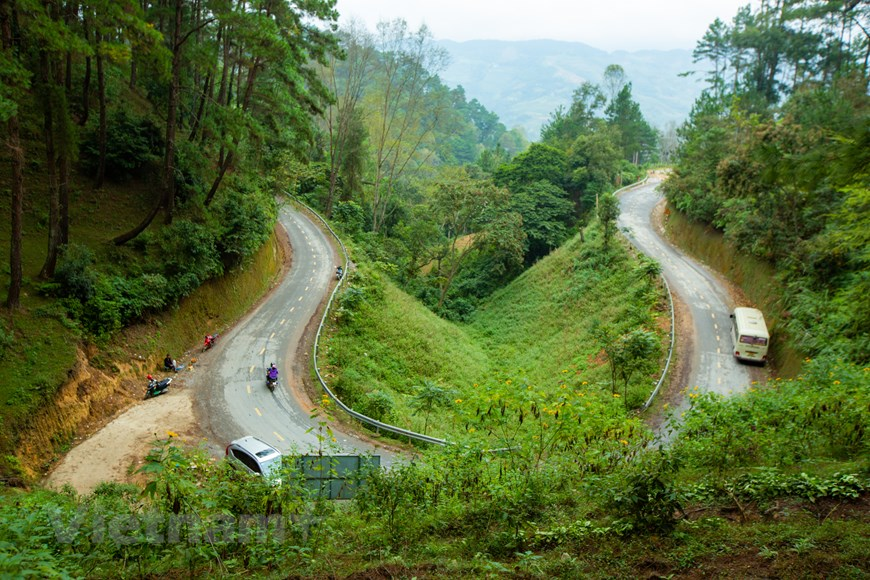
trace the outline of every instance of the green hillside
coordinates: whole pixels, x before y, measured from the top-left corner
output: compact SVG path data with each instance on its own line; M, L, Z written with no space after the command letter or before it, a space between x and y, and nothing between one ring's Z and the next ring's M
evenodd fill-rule
M653 330L661 328L658 316L664 314L662 289L642 272L642 264L622 248L611 252L602 251L598 229L591 229L584 242L578 235L525 272L508 286L496 292L478 311L469 327L481 341L492 358L494 367L506 375L512 374L526 378L532 383L551 384L564 375L598 385L602 389L610 389L610 377L603 352L603 344L596 332L596 325L611 326L615 335L621 335L639 328ZM637 381L628 402L629 407L637 406L649 393L648 388L658 377L654 367L651 374ZM659 345L663 336L659 333Z
M481 392L503 384L508 392L530 387L555 399L568 385L608 396L615 390L621 396L626 394L622 384L613 385L601 329L608 329L613 341L634 331L648 330L655 339L654 350L630 383L626 399L618 405L626 411L645 402L658 376L658 358L667 329L654 333L660 326L657 315L664 314L662 290L656 279L645 276L642 265L621 246L604 250L596 227L592 227L582 241L579 234L485 301L468 324L455 324L439 318L364 262L350 279L349 289L342 293L325 350L326 369L344 402L371 417L422 432L427 414L413 410L427 379L446 391L437 425L431 425L431 433L452 439L463 434L467 418L457 401L472 401Z

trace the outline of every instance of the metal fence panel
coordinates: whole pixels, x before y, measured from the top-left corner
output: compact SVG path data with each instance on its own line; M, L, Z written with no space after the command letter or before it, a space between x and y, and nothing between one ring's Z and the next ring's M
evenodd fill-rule
M302 456L297 459L297 466L300 470L305 480L305 486L312 494L330 499L352 499L356 492L365 482L365 474L369 472L380 468L380 456L335 455L333 456Z

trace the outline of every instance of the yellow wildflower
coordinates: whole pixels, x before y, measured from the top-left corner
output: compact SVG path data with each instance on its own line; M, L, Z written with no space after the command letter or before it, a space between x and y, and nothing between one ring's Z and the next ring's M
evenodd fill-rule
M176 437L178 437L177 433L176 433L172 431L167 431L167 435L171 438Z
M455 400L455 403L458 404L462 403L462 399L460 398L459 398Z

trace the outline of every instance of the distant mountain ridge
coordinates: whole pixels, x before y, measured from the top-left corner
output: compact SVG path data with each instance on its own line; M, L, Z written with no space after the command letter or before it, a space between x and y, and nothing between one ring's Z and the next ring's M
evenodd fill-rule
M436 42L451 54L451 63L441 75L442 81L451 86L462 85L468 99L476 98L489 110L495 112L508 128L523 127L530 139L537 140L541 128L560 105L569 106L573 91L586 80L600 85L606 67L611 64L621 64L632 87L633 95L648 122L661 130L670 122L682 123L689 114L692 104L702 90L701 75L679 77L680 73L699 69L700 64L693 64L690 50L603 51L582 43L547 40L519 41L478 40L461 42L442 40Z

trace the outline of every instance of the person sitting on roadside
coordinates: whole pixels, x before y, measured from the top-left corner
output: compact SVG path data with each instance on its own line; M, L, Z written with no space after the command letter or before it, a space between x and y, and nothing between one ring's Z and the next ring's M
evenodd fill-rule
M172 371L177 372L178 370L175 359L173 359L169 353L167 353L164 362L164 369L167 371Z

